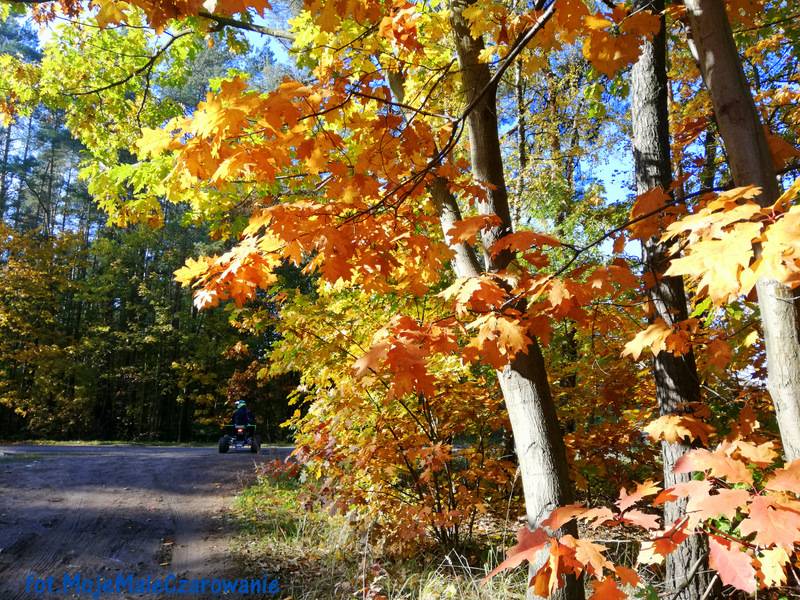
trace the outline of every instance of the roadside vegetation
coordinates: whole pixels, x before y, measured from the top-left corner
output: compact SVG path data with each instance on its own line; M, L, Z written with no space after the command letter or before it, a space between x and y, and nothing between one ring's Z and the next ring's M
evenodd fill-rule
M411 558L386 556L381 548L379 524L366 525L344 515L332 512L312 499L317 492L311 486L300 481L300 469L288 468L276 461L260 468L257 482L243 491L236 499L234 516L240 532L230 548L248 573L266 572L280 579L282 597L296 600L343 599L361 598L371 600L485 600L501 598L512 600L525 598L525 574L521 572L506 574L482 585L480 580L502 560L504 550L501 540L511 541L513 528L509 526L502 531L502 523L496 523L497 529L476 554L469 557L454 551L446 552L440 547L431 547Z

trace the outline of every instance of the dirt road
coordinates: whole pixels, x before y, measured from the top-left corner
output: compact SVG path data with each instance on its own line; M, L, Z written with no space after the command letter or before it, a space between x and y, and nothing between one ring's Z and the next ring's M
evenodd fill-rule
M239 572L227 554L234 527L225 516L235 494L253 478L254 463L287 456L289 449L263 448L259 455L244 453L218 454L216 448L116 446L0 446L0 600L17 600L48 598L91 597L63 593L63 577L80 573L83 579L121 575L162 578L170 574L190 578L261 576ZM159 597L126 593L102 593L100 599ZM48 593L45 583L36 582L54 576L54 593ZM177 598L219 597L201 594L171 596Z

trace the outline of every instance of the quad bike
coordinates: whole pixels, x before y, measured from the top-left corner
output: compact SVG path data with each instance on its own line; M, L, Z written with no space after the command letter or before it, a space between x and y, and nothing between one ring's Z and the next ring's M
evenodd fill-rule
M249 448L251 453L258 453L260 449L260 436L256 435L255 430L255 425L228 425L225 430L230 430L230 433L226 432L219 440L219 453L227 453L230 449L239 450Z

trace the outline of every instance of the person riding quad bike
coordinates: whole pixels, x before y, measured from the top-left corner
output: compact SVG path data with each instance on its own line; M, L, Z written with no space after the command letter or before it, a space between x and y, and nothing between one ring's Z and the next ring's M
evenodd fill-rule
M239 425L250 426L255 424L253 412L248 409L244 400L239 400L236 404L236 410L233 414L232 423L235 425Z
M236 410L233 414L232 421L232 434L226 434L221 437L219 441L219 453L226 453L232 446L237 450L248 446L252 453L258 453L260 448L260 442L259 438L255 433L255 419L253 413L248 409L244 400L241 400L236 403Z

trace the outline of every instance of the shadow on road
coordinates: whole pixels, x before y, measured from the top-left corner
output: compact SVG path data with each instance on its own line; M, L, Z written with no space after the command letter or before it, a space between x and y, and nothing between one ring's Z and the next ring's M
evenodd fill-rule
M231 563L228 548L232 525L226 514L234 495L253 480L255 464L287 456L291 448L264 448L260 454L241 453L220 455L215 448L116 446L0 446L4 458L0 460L0 598L7 600L58 597L25 593L25 578L32 573L39 577L54 576L59 582L65 573L79 572L85 577L112 577L119 573L158 577L171 573L191 577L260 576L236 572L236 565ZM124 598L111 594L102 598Z

